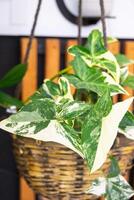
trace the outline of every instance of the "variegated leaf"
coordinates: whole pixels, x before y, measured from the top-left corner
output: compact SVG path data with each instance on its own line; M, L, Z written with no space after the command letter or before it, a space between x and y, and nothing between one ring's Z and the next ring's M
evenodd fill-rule
M123 134L128 138L134 140L134 115L130 112L128 111L125 115L120 123L119 128L119 132Z
M98 143L96 154L93 165L91 171L92 172L96 171L98 169L102 166L105 161L107 157L107 155L113 144L117 135L118 129L119 124L127 111L130 105L133 101L133 98L130 98L122 102L119 102L113 105L112 109L108 115L102 119L102 124L100 136Z

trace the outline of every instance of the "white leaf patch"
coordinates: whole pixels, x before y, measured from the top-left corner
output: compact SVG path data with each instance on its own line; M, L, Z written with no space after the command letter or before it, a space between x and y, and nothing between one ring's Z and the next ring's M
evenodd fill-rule
M112 109L108 115L104 118L103 118L102 122L102 126L101 133L97 150L96 155L93 166L91 172L92 173L100 168L105 161L107 157L107 155L113 144L117 135L118 129L119 124L123 117L127 111L134 98L133 97L121 102L117 103L114 105L113 105Z
M134 126L127 126L124 131L121 129L119 129L119 132L123 134L123 135L129 139L134 140Z
M30 134L34 131L29 129L29 130L28 134L23 135L22 136L24 137L31 138L42 141L49 142L55 142L63 145L74 151L80 155L82 157L83 157L82 153L73 146L66 136L67 134L65 129L55 120L51 120L51 121L47 127L48 128L46 128L35 134ZM11 133L16 134L15 131L17 127L13 128L11 127L7 127L6 125L11 122L7 119L6 119L0 122L0 128L6 131ZM24 124L24 122L21 122L21 124L17 123L20 125ZM22 134L23 134L23 130L22 129ZM34 129L34 127L31 128Z

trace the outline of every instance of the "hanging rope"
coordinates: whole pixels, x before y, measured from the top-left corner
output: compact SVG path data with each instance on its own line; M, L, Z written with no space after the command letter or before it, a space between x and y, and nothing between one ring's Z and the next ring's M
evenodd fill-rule
M82 43L81 33L82 21L82 0L79 0L78 7L78 44L81 45Z
M33 23L31 31L29 38L29 40L26 51L23 62L25 64L27 64L30 53L31 48L32 46L32 42L34 35L35 30L37 23L40 10L42 2L42 0L39 0L38 3L35 14Z
M26 50L23 61L22 62L23 64L27 64L28 62L29 57L31 48L32 47L32 43L34 36L35 30L37 23L40 10L42 2L42 0L39 0L37 6L35 13L33 24L31 30L29 37L29 39ZM21 83L16 87L15 94L16 98L19 98L21 93Z
M106 26L105 13L105 11L104 0L100 0L100 4L101 14L101 18L103 31L104 43L104 44L107 49L107 39Z

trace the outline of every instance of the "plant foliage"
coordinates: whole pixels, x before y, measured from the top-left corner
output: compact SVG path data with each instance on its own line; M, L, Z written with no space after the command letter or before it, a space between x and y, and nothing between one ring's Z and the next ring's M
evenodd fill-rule
M68 52L74 56L73 60L70 64L74 72L71 74L64 70L63 76L61 71L59 74L60 76L58 82L54 82L53 79L49 80L47 78L37 92L27 100L26 104L15 114L0 122L0 127L14 134L15 134L44 141L51 141L60 143L75 151L86 160L88 166L91 173L93 173L101 167L107 158L107 156L117 136L118 130L125 135L130 138L130 130L134 133L134 115L127 111L130 105L133 101L133 97L113 105L112 101L112 97L117 94L128 94L122 86L127 85L133 88L133 76L129 74L127 64L130 63L128 59L121 55L116 58L113 54L106 49L103 42L101 32L97 30L93 30L89 36L87 41L86 46L73 46L69 48ZM109 175L105 178L98 179L93 185L92 194L95 189L102 185L103 191L98 195L105 195L108 200L112 199L127 199L134 194L129 185L119 173L119 169L114 159L112 159L112 163ZM16 83L18 79L12 79L9 73L0 83L2 85L6 87L5 80L9 79L11 83ZM70 85L72 85L75 89L75 94L72 96ZM133 133L130 139L134 139ZM55 79L58 76L54 76Z

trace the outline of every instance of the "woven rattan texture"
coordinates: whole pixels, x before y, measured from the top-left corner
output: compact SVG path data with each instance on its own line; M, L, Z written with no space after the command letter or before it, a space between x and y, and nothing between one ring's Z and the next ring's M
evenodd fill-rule
M20 137L15 137L13 141L15 155L17 164L21 175L24 176L27 181L36 193L40 194L45 197L51 200L83 200L96 199L95 197L91 196L85 194L84 191L89 188L91 181L107 172L109 164L109 161L107 160L101 169L95 173L89 175L89 171L86 166L82 158L80 157L74 152L59 144L53 143L38 142L32 139ZM129 143L129 146L125 146L121 147L120 145L112 150L111 153L115 155L118 158L120 167L123 175L125 175L132 166L132 160L134 156L134 143Z

